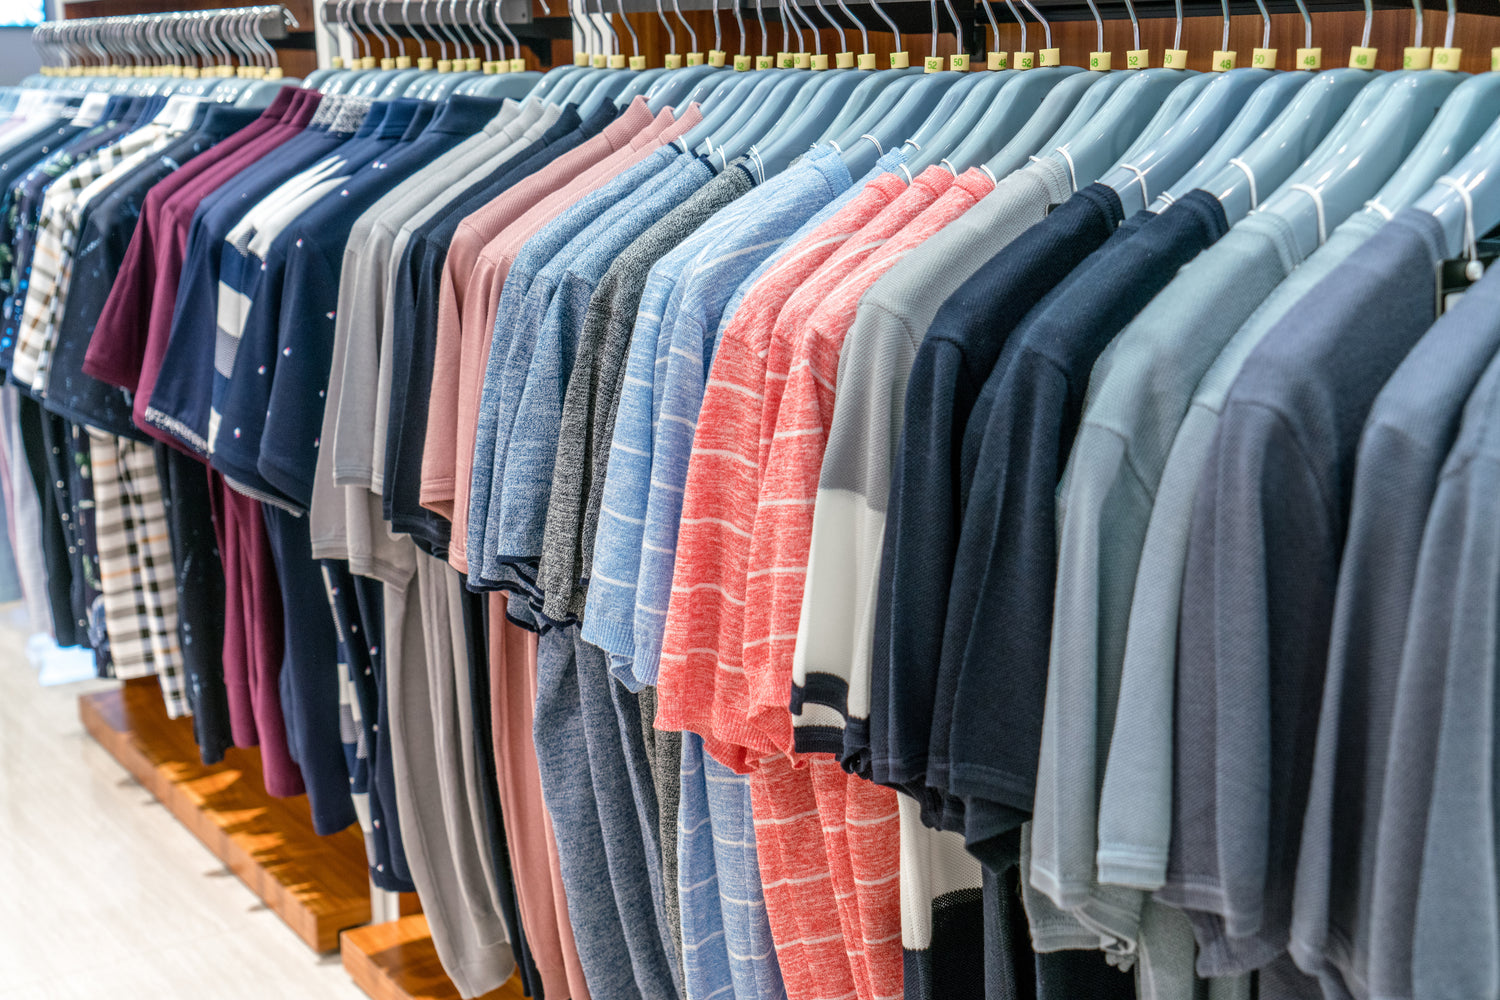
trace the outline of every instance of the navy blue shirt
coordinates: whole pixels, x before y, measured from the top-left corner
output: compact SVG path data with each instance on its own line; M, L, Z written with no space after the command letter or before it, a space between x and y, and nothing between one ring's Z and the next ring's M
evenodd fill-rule
M987 849L1031 816L1048 670L1057 552L1057 489L1079 421L1094 361L1114 337L1191 259L1226 233L1228 225L1218 200L1196 190L1122 240L1110 239L1051 300L1034 309L1010 341L1018 346L1006 365L991 372L992 400L964 515L950 588L939 675L938 703L952 705L951 727L934 718L933 741L948 737L949 791L964 801L965 835L971 851L985 861ZM957 680L951 700L941 683L950 677Z
M951 575L961 522L960 489L961 444L971 413L1014 328L1043 297L1114 233L1124 215L1117 194L1101 185L1091 185L1068 200L987 262L941 307L916 354L908 386L901 443L895 460L883 546L872 663L872 706L868 754L851 745L846 766L881 783L908 790L922 805L925 822L954 829L956 816L944 821L946 781L926 789L941 644Z

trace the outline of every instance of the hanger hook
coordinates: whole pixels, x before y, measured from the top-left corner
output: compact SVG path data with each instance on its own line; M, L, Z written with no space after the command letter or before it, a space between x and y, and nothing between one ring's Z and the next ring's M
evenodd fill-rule
M632 39L632 55L636 57L640 57L640 51L638 35L629 21L628 17L625 12L623 0L616 0L617 7L623 24L625 28L629 33Z
M389 36L396 46L399 53L404 56L405 52L404 41L397 36L389 21L386 9L386 0L376 0L375 11L385 35Z
M961 53L966 51L966 45L962 26L951 0L943 0L944 5L953 24L955 33L956 47L957 51ZM1094 0L1088 0L1091 7Z
M1046 18L1042 16L1030 0L1019 0L1023 7L1043 26L1044 34L1045 48L1052 48L1052 35L1050 25ZM1180 6L1181 0L1177 0ZM1130 0L1126 0L1128 5Z
M821 39L818 28L808 12L803 8L798 0L787 0L794 15L794 19L799 18L807 28L812 37L813 43L813 50L817 55L822 55ZM799 31L799 51L806 51L801 48L801 36Z
M444 20L444 11L443 0L437 0L436 9L438 26L442 33L454 44L454 60L460 60L464 59L463 42L464 37L459 29L457 13L457 0L449 0L448 6L454 22L451 26Z
M762 0L755 0L756 15L760 30L761 56L767 55L767 46L768 40L762 4Z
M1447 48L1452 48L1454 39L1456 16L1457 18L1456 0L1447 0L1446 8L1447 10L1447 15L1445 27L1445 39L1444 46Z
M444 62L447 58L446 41L433 29L428 17L426 8L429 0L418 0L418 15L424 28L432 38L439 48L438 60Z
M740 0L731 0L731 9L736 21L739 35L739 46L741 55L745 55L745 46L746 36L744 20L740 6Z
M1104 51L1104 28L1103 21L1096 4L1095 0L1085 0L1093 16L1096 23L1097 44L1096 51Z
M1419 48L1422 47L1424 28L1424 24L1423 9L1421 4L1421 0L1413 0L1413 13L1414 17L1413 40L1413 47Z
M679 0L672 0L673 9L677 19L687 31L689 36L689 52L699 52L698 41L695 29L685 17L680 6ZM719 14L716 1L712 5L715 28L715 49L718 49L718 32Z
M814 0L815 6L823 17L838 35L838 52L847 52L847 41L844 29L831 15L824 4L823 0Z
M1263 28L1262 37L1262 48L1270 48L1270 43L1271 23L1268 10L1264 0L1255 0L1258 9L1262 19Z
M365 0L363 7L364 22L370 34L379 40L382 47L383 57L390 58L391 54L390 42L384 33L379 30L372 14L372 8L376 2L383 4L383 0Z
M481 5L477 18L475 12L476 0L467 0L465 7L465 17L474 25L482 43L483 58L483 64L491 63L493 54L491 42L499 42L500 37L488 24L483 15L483 9ZM502 59L503 57L503 42L502 47Z
M1222 39L1221 50L1228 51L1230 32L1230 19L1229 0L1221 0L1223 19Z
M1373 23L1373 4L1372 0L1364 0L1365 14L1365 18L1362 35L1361 47L1368 47Z
M840 10L847 17L856 25L861 35L861 50L864 55L870 55L868 30L863 22L857 18L848 6L845 0L836 0ZM896 40L899 49L899 33Z
M676 56L677 52L675 32L667 17L661 0L656 0L656 6L658 15L667 37L667 48L668 54Z
M780 17L782 36L782 43L781 50L786 52L801 51L802 47L800 31L787 7L787 0L778 0L778 10ZM794 32L797 37L797 46L793 48L791 42L791 37Z
M1173 49L1180 49L1181 45L1181 35L1183 27L1183 19L1182 0L1175 0L1175 23L1174 40Z
M889 28L894 37L894 47L893 51L898 52L903 51L901 34L895 23L883 9L876 0L869 0L870 5ZM866 38L865 50L868 54L868 42Z
M503 0L494 0L496 22L500 29L511 43L515 58L522 58L520 42L503 18ZM500 47L501 51L501 57L504 58L504 48L503 43Z
M613 25L611 16L605 10L605 0L600 0L600 19L599 24L610 34L612 43L611 50L616 53L623 51L618 34ZM603 46L603 35L601 31L601 49Z

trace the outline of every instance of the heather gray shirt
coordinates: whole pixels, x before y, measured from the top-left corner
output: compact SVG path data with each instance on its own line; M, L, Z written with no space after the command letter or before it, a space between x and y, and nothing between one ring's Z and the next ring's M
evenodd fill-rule
M564 399L539 569L539 582L544 594L544 614L556 620L581 617L587 593L585 574L592 561L593 548L620 391L638 306L651 268L718 211L754 187L745 171L731 168L714 178L640 235L609 267L590 299Z

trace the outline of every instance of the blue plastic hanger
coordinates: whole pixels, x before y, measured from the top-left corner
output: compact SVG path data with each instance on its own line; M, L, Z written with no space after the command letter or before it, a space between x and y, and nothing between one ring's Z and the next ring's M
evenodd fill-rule
M1147 207L1158 193L1180 177L1222 136L1252 95L1274 75L1269 69L1238 68L1215 74L1184 113L1170 122L1166 131L1142 151L1131 153L1102 177L1100 181L1119 193L1125 214L1129 216ZM1262 0L1257 0L1263 23L1262 47L1269 48L1270 18ZM1221 48L1227 50L1230 26L1228 0L1222 0L1224 26Z
M945 153L957 147L978 128L986 111L993 107L1006 84L1017 75L1018 70L1006 69L973 75L974 84L962 91L962 102L930 135L920 132L907 141L907 145L914 146L908 157L907 167L914 175L939 161ZM994 37L994 44L998 49L1000 36L990 0L981 0ZM1025 25L1011 0L1006 0L1013 15L1021 22L1024 48Z
M860 70L862 81L839 114L818 139L819 144L837 141L839 137L852 132L856 135L866 133L873 124L895 107L900 95L914 83L915 78L923 75L918 68L879 70ZM845 0L836 0L842 13L854 23L861 35L861 53L864 58L873 59L869 46L868 28L852 11ZM895 30L894 23L877 4L873 4L878 14ZM897 32L897 48L901 47Z
M1338 145L1317 162L1298 169L1264 204L1263 211L1276 213L1291 223L1293 235L1304 258L1325 241L1328 230L1355 212L1395 174L1464 78L1459 74L1433 69L1400 74L1376 108L1356 123L1348 137L1330 137L1325 143ZM1415 47L1421 47L1421 12L1418 8ZM1450 14L1447 27L1452 30L1455 18Z
M440 50L439 69L437 82L428 96L429 100L440 101L444 100L463 84L483 77L478 73L468 70L460 38L459 19L457 15L457 0L449 0L454 23L454 32L450 32L443 18L442 0L437 0L438 14L438 27L454 47L454 58L451 64L443 58L446 53L445 49Z
M619 107L624 108L637 96L643 96L651 87L666 72L665 68L658 67L650 69L631 70L631 75L627 83L613 98ZM632 55L637 61L640 56L638 35L626 15L622 0L616 0L621 18L632 39ZM675 53L675 41L667 24L668 39L673 39L671 43L672 49ZM664 13L661 18L665 26L667 23Z
M683 99L694 93L699 84L711 79L720 80L728 74L723 68L706 64L698 66L687 66L674 71L659 79L647 95L649 109L655 114L666 108L685 109L689 103ZM697 33L683 15L677 0L673 0L674 13L689 34L689 52L699 54ZM720 42L719 12L715 1L712 8L715 31L714 51L718 50ZM675 53L675 31L668 24L667 29ZM660 0L657 0L657 8L665 26L667 22Z
M1477 257L1476 240L1500 226L1500 179L1496 169L1500 162L1500 120L1492 125L1462 159L1434 182L1433 186L1414 203L1413 207L1432 215L1441 225L1447 258Z
M496 98L524 99L544 75L537 72L524 70L497 73L486 76L471 85L471 91L474 95ZM521 47L519 41L504 21L502 0L493 0L495 8L495 22L509 41L516 58L521 58ZM505 42L497 35L493 35L498 48L501 63L505 64ZM479 23L481 27L488 29L483 13L485 0L480 0L479 7L480 14ZM550 7L542 0L544 9L550 13ZM486 58L489 49L486 45Z

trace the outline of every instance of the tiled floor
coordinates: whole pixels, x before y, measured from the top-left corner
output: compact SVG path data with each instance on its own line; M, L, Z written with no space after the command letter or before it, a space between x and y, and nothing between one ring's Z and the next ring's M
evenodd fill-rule
M84 732L78 721L76 699L89 685L41 688L24 653L25 633L3 623L9 615L0 616L0 1000L361 1000L365 995L349 981L336 956L318 959L293 933Z

